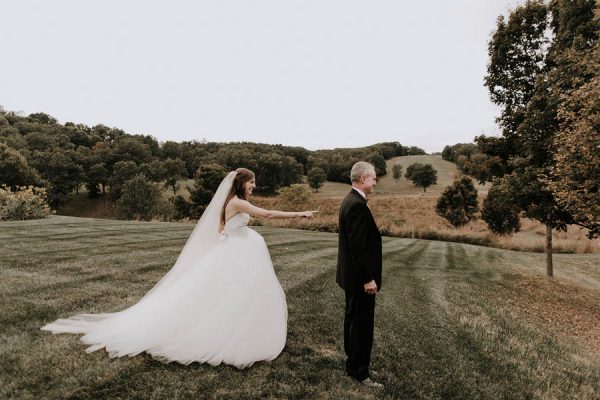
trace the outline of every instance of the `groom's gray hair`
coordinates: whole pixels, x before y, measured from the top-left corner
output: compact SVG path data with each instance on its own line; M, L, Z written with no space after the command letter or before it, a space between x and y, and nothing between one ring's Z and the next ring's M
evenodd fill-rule
M371 172L375 172L375 170L374 166L367 162L361 161L359 161L353 165L350 175L352 183L353 182L358 182L360 179L360 177L364 176L370 173Z

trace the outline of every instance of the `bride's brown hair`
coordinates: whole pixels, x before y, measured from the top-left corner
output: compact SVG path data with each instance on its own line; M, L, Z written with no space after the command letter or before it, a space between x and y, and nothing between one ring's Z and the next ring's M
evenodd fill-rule
M232 187L228 195L222 210L221 215L221 224L224 226L226 222L225 217L225 211L228 204L231 199L236 196L242 199L247 200L244 185L245 187L245 183L255 179L255 174L251 171L245 168L237 168L236 171L236 175L233 182Z

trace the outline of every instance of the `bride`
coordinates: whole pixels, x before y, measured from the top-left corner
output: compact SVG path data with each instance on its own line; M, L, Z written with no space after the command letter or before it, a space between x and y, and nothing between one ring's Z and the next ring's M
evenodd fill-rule
M173 267L138 303L120 312L99 314L80 314L67 319L59 319L40 328L55 333L85 334L80 339L88 345L87 353L105 348L111 357L131 356L145 352L164 362L226 364L244 368L258 361L275 359L284 348L287 332L287 306L284 292L275 274L265 241L257 232L247 227L250 216L273 218L313 217L313 212L286 212L263 209L252 205L247 200L255 187L255 177L253 172L243 167L226 175L193 231Z

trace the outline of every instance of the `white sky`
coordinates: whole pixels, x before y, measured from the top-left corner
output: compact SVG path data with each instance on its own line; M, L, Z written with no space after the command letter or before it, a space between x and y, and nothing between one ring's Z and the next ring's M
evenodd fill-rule
M7 111L47 112L63 123L69 121L93 126L100 123L123 129L129 133L154 135L159 141L172 140L247 141L302 146L309 149L361 146L389 140L421 147L430 152L439 151L447 144L472 141L475 135L499 133L494 121L497 111L483 85L487 61L487 42L498 18L521 0L431 0L426 2L397 0L264 0L140 1L23 0L2 2L0 81L0 103Z

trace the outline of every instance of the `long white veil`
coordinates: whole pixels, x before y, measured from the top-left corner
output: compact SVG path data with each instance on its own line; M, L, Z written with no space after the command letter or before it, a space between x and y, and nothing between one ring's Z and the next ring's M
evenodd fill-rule
M89 333L93 325L117 316L128 316L130 321L135 321L134 315L141 312L140 318L145 318L143 314L143 305L166 289L174 283L186 279L186 275L193 267L202 267L198 260L214 246L219 239L219 229L221 212L232 186L236 174L233 170L222 181L211 201L192 232L174 265L136 304L124 310L113 313L89 314L79 314L67 319L59 319L41 328L56 333L68 332L73 333ZM104 345L92 346L88 351L94 351ZM119 320L115 325L118 329Z
M221 213L228 195L230 192L235 177L237 173L233 170L223 179L211 201L205 210L188 239L179 256L174 265L140 301L165 289L187 273L189 269L198 266L198 259L208 251L219 239L219 232Z

